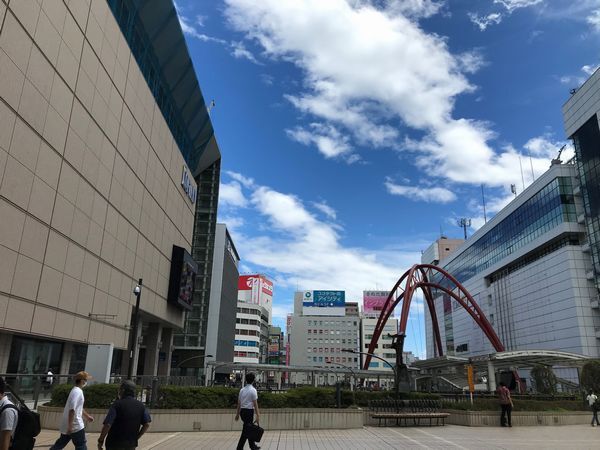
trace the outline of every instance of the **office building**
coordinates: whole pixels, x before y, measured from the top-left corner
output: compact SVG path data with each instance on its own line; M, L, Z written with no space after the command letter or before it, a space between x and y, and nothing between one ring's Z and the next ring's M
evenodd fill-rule
M218 147L172 1L141 2L130 0L54 1L0 1L0 254L0 372L43 373L49 368L61 373L73 373L84 368L88 343L114 344L112 371L126 373L134 296L132 292L139 278L143 279L140 309L139 350L134 359L134 373L168 374L173 334L184 324L184 312L189 308L195 264L188 259L192 245L196 205L203 202L204 180L199 197L194 179L219 163ZM180 281L184 289L170 291Z
M437 265L453 251L465 242L464 239L450 239L444 236L442 236L429 246L423 253L421 259L421 263Z
M560 350L596 357L600 354L595 330L600 324L589 246L587 242L580 185L575 164L555 164L439 264L466 287L491 323L507 351L535 349ZM446 354L466 357L494 353L493 349L481 330L463 308L446 294L435 298L436 310L442 341ZM426 313L427 358L435 356L430 316ZM571 372L564 378L576 378L576 373Z
M280 327L270 326L269 334L268 355L267 360L267 364L281 365L285 365L285 338L283 333Z
M268 358L269 332L272 316L273 283L264 274L242 275L238 280L238 295L235 338L234 343L234 362L247 363L267 363Z
M599 171L600 161L600 129L598 123L598 117L600 113L600 103L598 96L600 89L600 72L596 71L571 97L562 107L566 134L573 142L575 148L577 175L581 184L577 189L583 199L583 217L587 232L587 239L583 246L591 255L594 270L592 274L596 288L600 290L600 175ZM595 323L600 327L600 322Z
M360 366L360 355L345 352L341 350L350 349L360 352L360 318L358 314L358 306L355 302L346 307L344 291L301 291L294 294L294 314L288 317L288 328L289 344L288 357L290 365L322 367L323 366L342 367L346 366L358 370ZM310 380L306 374L297 373L292 375L290 382L306 383ZM321 376L320 382L332 382L335 378L332 374L331 377Z
M214 250L212 258L212 272L210 276L208 319L206 326L206 332L203 336L205 344L203 348L183 347L175 347L173 354L173 366L171 371L172 375L179 375L201 377L204 373L204 361L232 362L234 354L232 343L235 337L235 331L238 293L237 289L239 276L238 267L240 258L225 224L217 224L215 233ZM201 320L189 317L183 333L175 338L193 339L199 337ZM217 368L216 379L221 378Z

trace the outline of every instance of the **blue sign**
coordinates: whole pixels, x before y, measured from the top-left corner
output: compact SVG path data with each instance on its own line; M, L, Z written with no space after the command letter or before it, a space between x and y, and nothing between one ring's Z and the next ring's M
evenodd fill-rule
M345 307L345 291L328 291L322 290L320 291L307 291L304 293L303 306L308 307Z

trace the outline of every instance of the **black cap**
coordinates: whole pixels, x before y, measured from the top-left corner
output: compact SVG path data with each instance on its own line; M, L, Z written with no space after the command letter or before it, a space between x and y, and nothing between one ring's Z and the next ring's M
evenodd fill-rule
M135 383L130 380L126 380L121 383L120 389L121 388L122 389L124 393L128 394L135 395L136 387Z

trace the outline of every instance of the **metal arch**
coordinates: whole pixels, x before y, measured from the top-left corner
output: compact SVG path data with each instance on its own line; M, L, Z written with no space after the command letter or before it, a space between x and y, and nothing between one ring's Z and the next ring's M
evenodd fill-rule
M443 291L459 303L471 316L484 333L497 352L504 352L504 346L479 306L467 290L449 273L439 267L429 264L416 264L403 274L395 284L386 301L379 317L367 353L373 353L385 326L391 314L398 304L403 301L398 332L405 334L413 294L419 289L422 289L432 320L432 325L438 356L444 356L432 289ZM431 281L435 272L442 274L442 279L435 283ZM372 357L367 355L365 359L364 370L368 368ZM444 279L450 282L450 288L442 285Z

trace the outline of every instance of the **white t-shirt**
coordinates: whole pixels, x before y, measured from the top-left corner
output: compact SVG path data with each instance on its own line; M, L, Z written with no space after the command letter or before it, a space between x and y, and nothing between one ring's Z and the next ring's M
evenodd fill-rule
M84 395L82 389L77 386L75 386L71 391L69 395L64 409L60 427L61 434L67 434L68 430L69 411L72 410L75 412L71 430L72 434L84 428L84 424L82 416L84 401Z
M591 406L597 401L597 396L595 394L591 394L586 397L586 398L590 407Z
M0 431L11 430L11 435L14 435L17 426L18 420L18 412L12 408L8 408L2 412L0 416ZM14 404L5 396L0 399L0 409L8 404Z
M248 384L240 390L239 397L240 408L245 409L254 409L253 401L258 399L257 391L252 384Z

